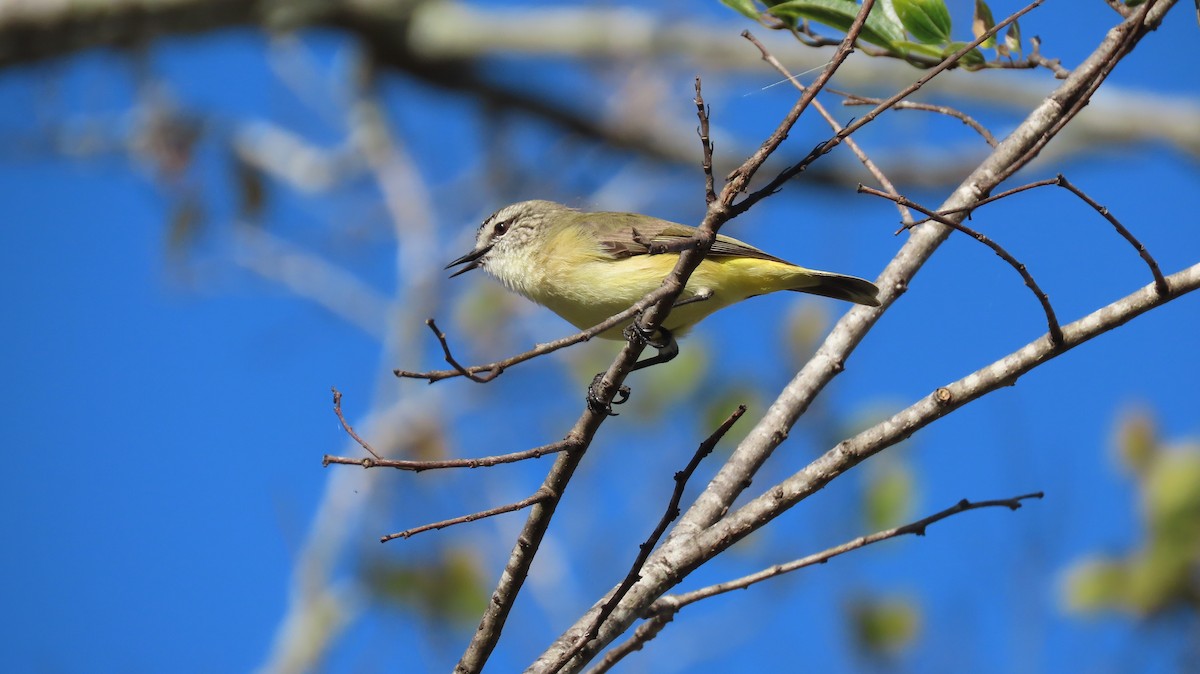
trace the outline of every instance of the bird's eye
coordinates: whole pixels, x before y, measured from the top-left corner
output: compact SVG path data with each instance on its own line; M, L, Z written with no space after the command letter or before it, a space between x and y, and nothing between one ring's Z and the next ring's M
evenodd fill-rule
M496 236L504 235L508 230L510 224L506 221L501 221L496 223L494 227L494 231Z

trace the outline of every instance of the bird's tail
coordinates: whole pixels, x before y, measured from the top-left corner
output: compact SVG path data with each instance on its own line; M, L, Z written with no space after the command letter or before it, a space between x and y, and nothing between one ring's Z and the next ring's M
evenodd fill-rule
M790 289L795 291L819 295L869 306L879 306L878 289L874 284L864 279L835 273L815 270L806 270L804 284Z

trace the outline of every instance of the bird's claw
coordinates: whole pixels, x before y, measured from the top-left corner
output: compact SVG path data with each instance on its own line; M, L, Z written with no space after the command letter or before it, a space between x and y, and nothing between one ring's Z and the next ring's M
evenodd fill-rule
M625 385L619 386L611 403L607 403L601 400L598 391L605 373L601 372L596 375L589 386L586 398L588 407L593 411L603 413L609 416L618 416L618 413L612 412L612 406L625 403L629 398L631 391L629 387Z
M641 326L642 312L639 312L636 316L634 321L629 324L622 332L623 336L628 340L635 340L644 345L647 345L659 350L665 349L670 340L669 333L664 334L666 331L660 327L654 330L647 330ZM656 335L659 339L655 339Z

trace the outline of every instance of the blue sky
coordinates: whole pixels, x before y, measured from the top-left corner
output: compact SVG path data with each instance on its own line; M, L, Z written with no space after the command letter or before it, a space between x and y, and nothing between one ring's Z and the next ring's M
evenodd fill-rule
M183 182L202 192L212 226L182 263L170 253L166 232L174 191L120 152L66 157L45 140L94 120L119 137L135 89L130 62L111 53L86 53L65 60L0 71L0 195L0 268L8 295L0 364L8 379L0 394L9 464L0 476L5 552L0 558L0 603L8 607L0 666L7 671L250 671L263 661L285 609L292 565L336 470L319 465L322 454L351 452L330 408L329 386L342 389L351 418L402 393L445 412L455 456L521 449L557 439L582 408L582 391L557 358L515 369L485 389L463 381L405 387L390 380L390 368L441 367L431 341L391 362L375 339L306 299L230 263L227 233L236 213L225 148L208 136ZM923 539L896 543L686 612L627 671L716 671L783 666L796 643L830 671L859 671L846 631L830 614L856 592L919 597L924 633L904 664L917 671L1173 671L1171 630L1137 629L1117 617L1082 621L1062 613L1057 583L1068 563L1091 552L1123 553L1138 540L1134 490L1113 461L1109 438L1116 418L1132 404L1152 410L1168 440L1200 436L1194 391L1200 372L1200 304L1190 295L1094 341L937 424L895 451L918 476L917 516L965 498L998 498L1043 489L1049 497L1018 512L973 512L942 524ZM827 395L831 419L896 409L1038 337L1045 329L1037 304L1013 272L977 243L953 236L856 352ZM602 590L617 582L644 532L638 509L659 507L704 427L685 409L656 424L640 423L633 409L608 423L563 506L549 549L490 671L512 671L533 656ZM1101 218L1060 190L1042 189L979 212L974 220L1025 262L1068 322L1149 282L1147 269ZM249 118L269 119L319 143L335 143L340 129L304 106L267 65L268 45L253 32L238 29L154 46L147 61L185 109L200 110L219 128ZM1170 273L1200 258L1200 178L1195 159L1169 147L1135 146L1035 170L1028 181L1062 171L1124 220ZM731 225L728 232L800 263L873 278L902 242L887 204L825 186L798 185ZM479 162L479 113L469 101L393 76L382 84L390 118L435 194L440 261L456 258L478 216L495 208L463 179ZM276 187L264 219L271 231L342 264L383 295L391 292L395 256L374 185L364 180L325 200ZM486 474L377 476L396 500L347 527L353 542L337 573L349 573L381 534L520 497L535 487L546 462ZM646 167L617 154L578 148L565 173L520 185L518 197L551 196L599 207L625 206L586 201L617 171L652 194L622 195L661 217L691 222L703 208L695 171ZM748 378L767 394L787 379L779 364L779 320L801 299L769 296L723 312L682 345L722 356L708 366L705 387ZM328 671L446 670L469 635L396 610L373 610L331 651ZM694 581L721 580L864 533L854 511L858 478L850 477L809 501ZM1195 43L1197 25L1184 2L1110 79L1121 87L1198 99L1200 74L1181 65L1180 45ZM1115 15L1106 8L1051 1L1024 25L1070 66L1094 44ZM498 572L521 516L388 544L392 559L425 559L458 543L476 549L487 584ZM750 145L789 104L793 94L717 80L713 119ZM568 332L567 326L545 312L518 309L507 336L459 342L473 358ZM766 472L781 477L827 448L817 427L796 433ZM461 301L490 281L475 273L442 285L433 313L448 328ZM336 78L347 41L328 33L303 38L325 72ZM520 127L514 152L545 158L557 139ZM897 127L929 139L961 136L955 124L922 122ZM670 84L682 110L690 105L690 76ZM914 191L913 197L935 206L942 191ZM563 78L562 70L532 68L528 77ZM817 299L816 306L834 318L841 306ZM607 358L615 346L587 345ZM820 137L795 138L804 149Z

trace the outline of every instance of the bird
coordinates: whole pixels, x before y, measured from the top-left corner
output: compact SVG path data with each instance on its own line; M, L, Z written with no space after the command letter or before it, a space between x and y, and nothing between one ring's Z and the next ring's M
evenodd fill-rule
M451 277L480 268L517 293L549 309L582 331L629 308L659 286L675 266L678 253L690 245L697 228L641 214L624 212L588 212L545 200L530 200L507 205L486 219L478 228L474 249L446 265L446 270L462 265ZM702 319L720 309L758 295L787 290L818 295L870 306L879 306L878 287L863 278L800 267L729 236L718 234L708 254L693 272L675 305L656 333L642 337L660 353L635 363L633 370L670 360L679 353L676 340ZM608 339L627 338L629 324L613 326L597 336Z

